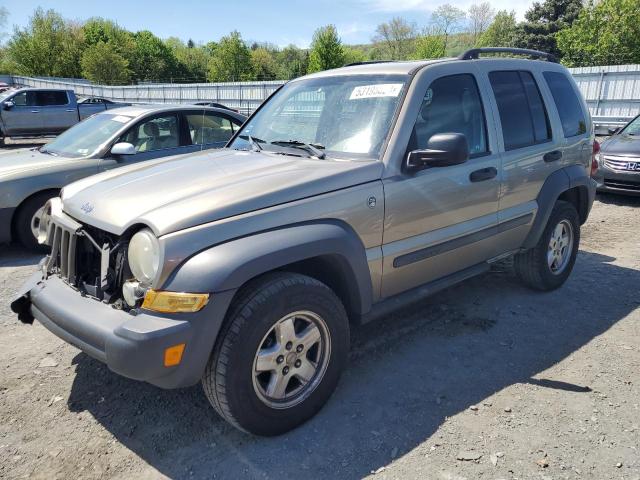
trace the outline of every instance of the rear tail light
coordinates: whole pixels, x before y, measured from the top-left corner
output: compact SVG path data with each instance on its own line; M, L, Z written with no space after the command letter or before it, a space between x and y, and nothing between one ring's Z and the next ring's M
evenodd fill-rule
M594 139L592 154L592 158L590 174L592 178L594 176L598 169L598 160L600 149L600 145L598 141Z

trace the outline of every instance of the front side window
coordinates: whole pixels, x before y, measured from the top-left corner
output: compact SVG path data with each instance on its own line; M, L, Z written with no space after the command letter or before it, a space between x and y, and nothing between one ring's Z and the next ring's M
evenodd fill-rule
M469 74L461 74L439 78L432 83L425 93L419 114L413 130L410 149L426 149L430 138L434 135L440 133L460 133L466 136L471 156L487 152L486 125L480 94L474 77Z
M39 106L49 106L64 105L68 104L68 97L66 91L35 91L36 99L36 104Z
M275 150L284 144L291 146L292 141L309 145L324 152L328 156L343 158L369 158L378 159L383 145L389 133L396 110L408 79L408 75L355 75L313 78L293 81L286 85L246 123L230 148L243 149L251 148L249 136L266 150Z
M35 100L33 92L22 92L15 95L11 100L17 106L32 106L36 104L34 102Z
M197 113L185 115L192 144L197 145L203 145L217 143L227 142L233 135L234 130L232 122L228 118L209 112L204 113Z
M177 115L171 114L152 118L141 123L134 127L118 141L130 143L135 146L136 152L140 153L181 146L180 145L179 124Z
M104 147L112 140L113 136L127 124L132 121L132 117L122 115L108 114L99 114L90 117L70 128L40 149L41 152L65 157L76 158L92 155Z
M586 122L583 110L577 95L570 81L564 74L557 72L544 72L543 75L550 89L559 114L563 129L564 137L570 137L580 135L586 133Z
M505 147L507 151L546 142L552 137L546 110L539 90L531 73L526 71L495 71L488 74L498 107L502 129Z

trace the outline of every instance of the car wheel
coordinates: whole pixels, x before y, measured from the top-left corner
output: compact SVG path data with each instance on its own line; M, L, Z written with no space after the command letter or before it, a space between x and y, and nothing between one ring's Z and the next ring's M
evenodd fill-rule
M26 248L32 251L43 252L47 252L50 247L38 243L37 238L37 231L41 215L41 211L47 201L51 198L56 195L56 192L44 192L31 197L22 204L17 211L14 226L15 231L18 241Z
M349 341L349 325L344 307L333 291L321 282L303 275L290 273L272 273L251 282L242 289L232 307L217 341L202 379L205 394L218 413L237 428L253 434L269 436L282 434L303 423L317 413L333 393L348 357Z
M554 207L544 231L535 247L516 255L514 259L515 270L522 281L530 287L538 290L547 291L560 287L566 280L570 274L574 265L579 247L580 233L580 226L578 213L571 203L564 201L558 201Z

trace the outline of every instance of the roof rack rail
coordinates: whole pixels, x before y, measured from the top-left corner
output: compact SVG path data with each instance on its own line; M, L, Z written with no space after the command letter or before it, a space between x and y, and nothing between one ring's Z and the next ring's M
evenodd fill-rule
M375 60L371 61L366 61L354 62L349 64L343 65L346 67L352 66L365 65L383 63L391 63L394 61L392 60Z
M550 62L559 63L557 58L552 54L540 51L528 49L505 47L485 47L481 48L476 48L468 50L460 55L457 59L466 60L478 59L480 54L491 53L509 53L519 55L525 55L535 59L545 59Z

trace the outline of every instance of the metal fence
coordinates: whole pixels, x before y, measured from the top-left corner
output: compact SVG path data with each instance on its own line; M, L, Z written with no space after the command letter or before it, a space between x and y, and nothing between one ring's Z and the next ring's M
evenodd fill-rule
M183 84L161 84L126 86L109 86L95 85L83 80L40 78L13 76L13 82L19 85L35 87L73 89L77 95L104 97L111 100L135 103L192 103L198 101L215 101L248 114L252 112L285 81ZM640 114L640 65L622 65L573 68L569 69L576 81L586 100L599 133L605 133L608 127L622 125L636 115Z

